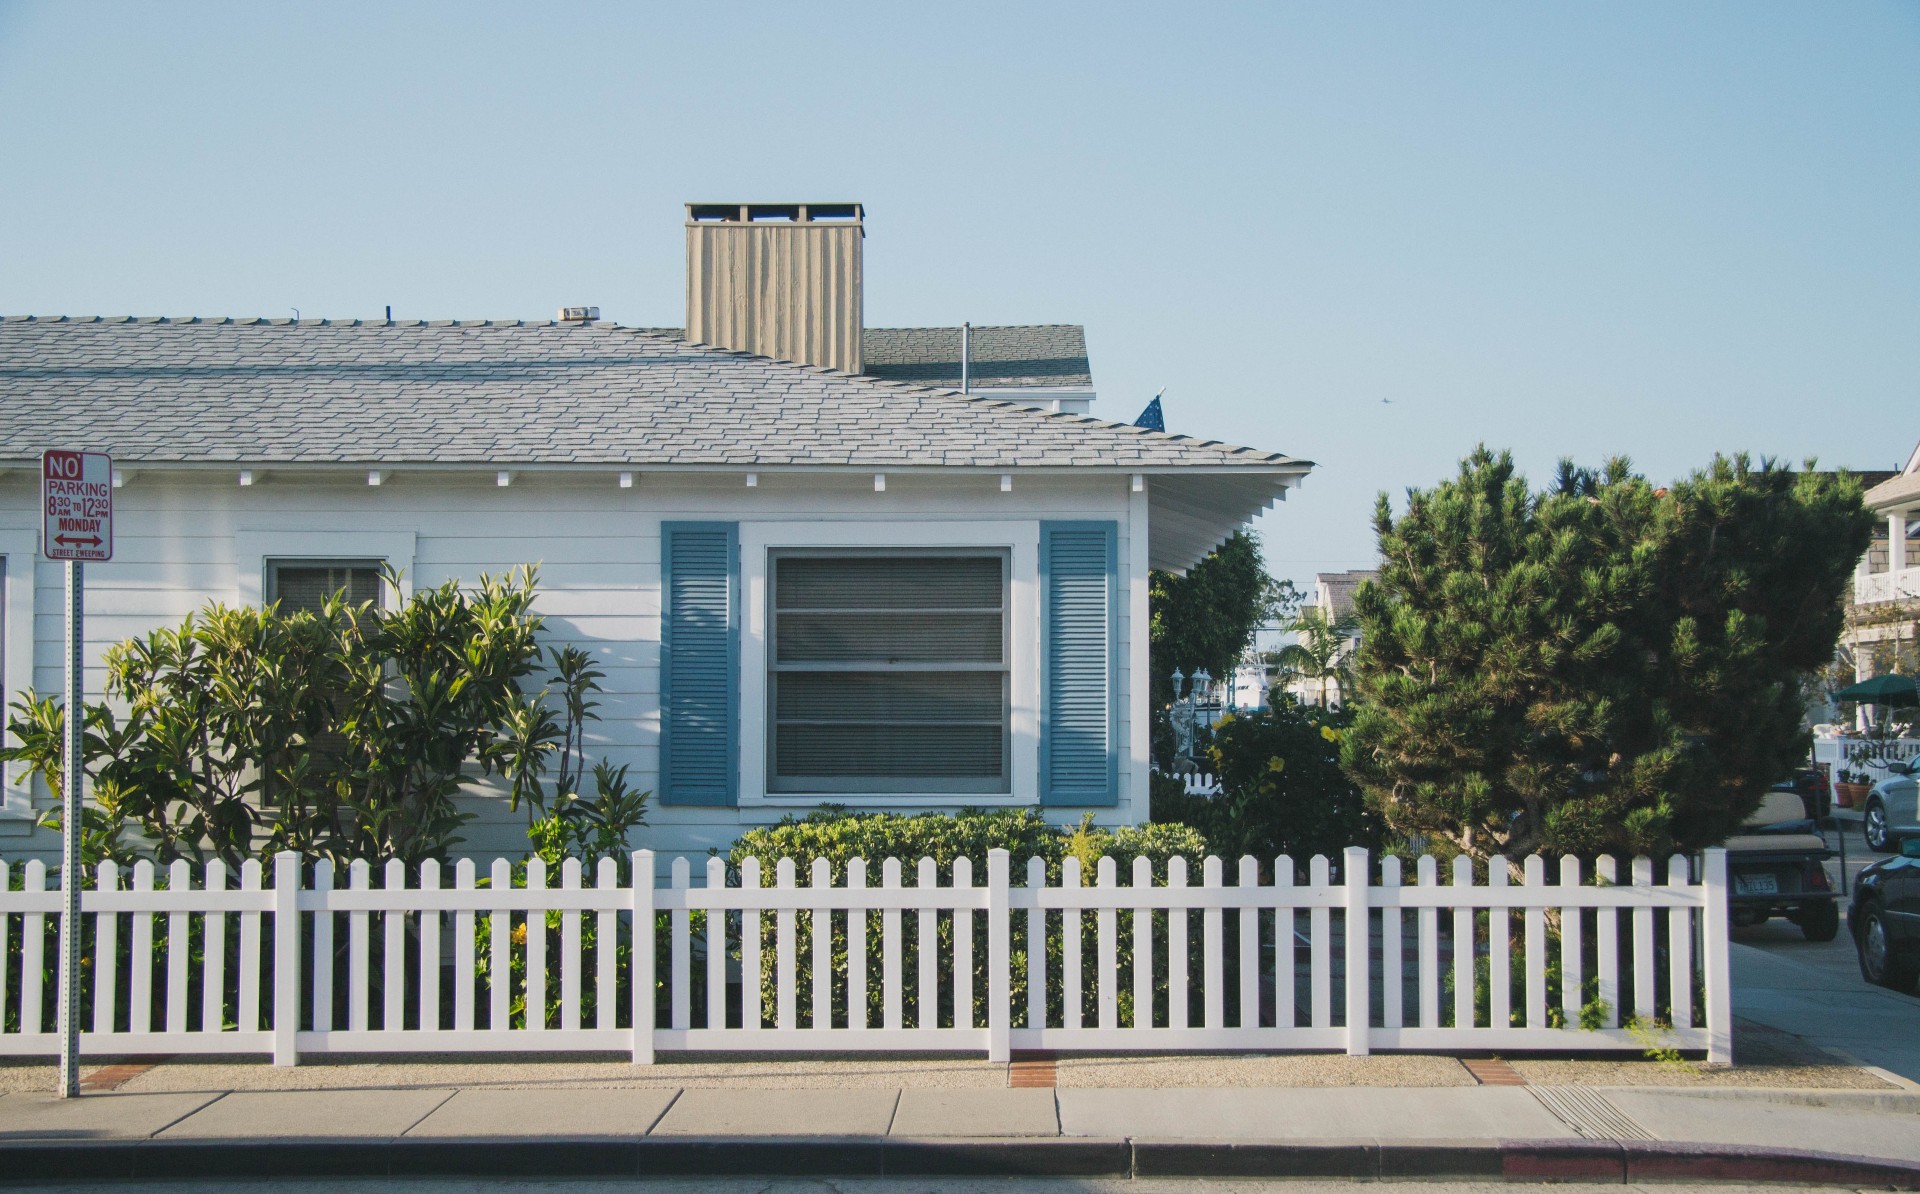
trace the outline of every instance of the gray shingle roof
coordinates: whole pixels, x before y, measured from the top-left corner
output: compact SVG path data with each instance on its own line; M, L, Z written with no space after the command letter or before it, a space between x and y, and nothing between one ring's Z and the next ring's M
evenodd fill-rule
M0 460L30 460L51 444L86 444L126 462L704 466L972 467L1102 467L1149 471L1202 469L1299 475L1310 466L1285 456L901 383L875 380L693 344L657 333L608 325L438 321L419 323L6 317L0 324Z

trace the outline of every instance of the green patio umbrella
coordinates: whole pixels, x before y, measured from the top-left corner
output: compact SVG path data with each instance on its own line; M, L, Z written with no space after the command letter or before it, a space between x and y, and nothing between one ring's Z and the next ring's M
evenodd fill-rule
M1861 681L1834 694L1838 700L1902 707L1920 704L1920 685L1914 677L1891 673Z

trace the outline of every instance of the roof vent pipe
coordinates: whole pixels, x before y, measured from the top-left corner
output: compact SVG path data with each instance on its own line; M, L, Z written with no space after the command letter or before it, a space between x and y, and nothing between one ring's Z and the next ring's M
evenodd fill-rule
M970 393L970 321L963 321L962 328L960 362L960 391L964 394Z

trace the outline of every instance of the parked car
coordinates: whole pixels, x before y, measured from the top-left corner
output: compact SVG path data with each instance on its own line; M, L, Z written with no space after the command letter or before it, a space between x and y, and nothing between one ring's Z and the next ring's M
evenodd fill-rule
M1848 925L1857 949L1862 976L1869 982L1904 992L1911 992L1920 978L1920 837L1904 839L1900 856L1876 861L1860 873L1848 913Z
M1816 767L1805 767L1799 769L1789 778L1773 785L1773 790L1791 790L1802 798L1807 818L1823 821L1832 815L1833 791L1826 772Z
M1779 915L1800 926L1807 939L1818 942L1833 941L1841 925L1837 897L1824 865L1831 855L1816 819L1808 816L1806 802L1789 786L1771 789L1737 834L1726 841L1731 888L1730 911L1735 926L1753 926Z
M1920 757L1888 765L1888 775L1871 787L1864 809L1863 832L1867 846L1876 852L1889 853L1897 850L1902 839L1920 834L1920 765Z

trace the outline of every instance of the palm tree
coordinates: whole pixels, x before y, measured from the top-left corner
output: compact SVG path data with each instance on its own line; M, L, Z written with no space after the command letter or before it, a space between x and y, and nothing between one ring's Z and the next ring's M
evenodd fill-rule
M1350 615L1334 619L1319 607L1307 607L1285 628L1297 634L1296 641L1271 654L1269 660L1283 681L1298 679L1316 682L1318 690L1317 705L1325 707L1330 681L1344 693L1351 680L1347 660L1347 646L1358 622Z

